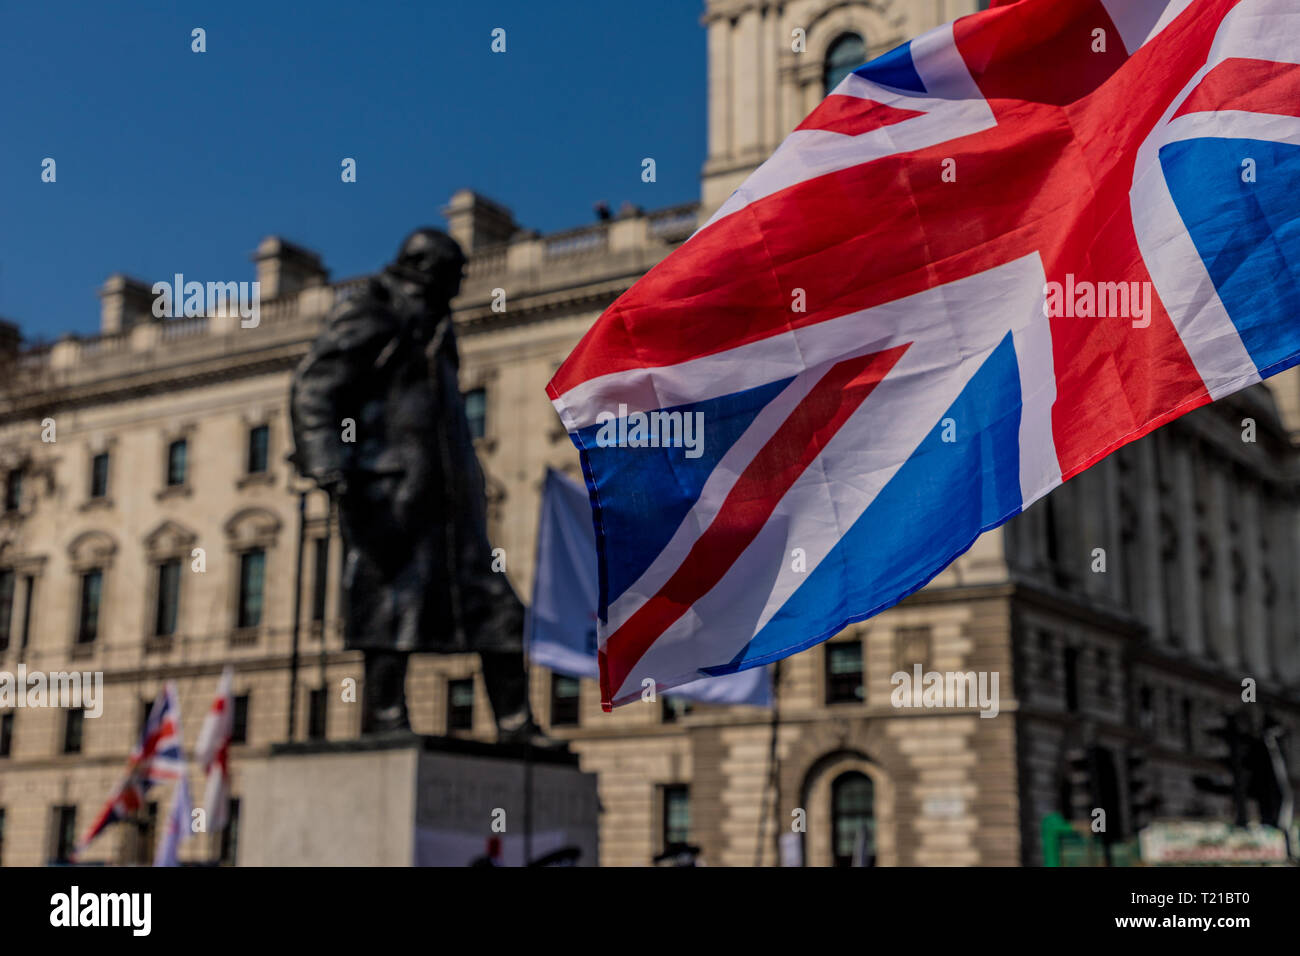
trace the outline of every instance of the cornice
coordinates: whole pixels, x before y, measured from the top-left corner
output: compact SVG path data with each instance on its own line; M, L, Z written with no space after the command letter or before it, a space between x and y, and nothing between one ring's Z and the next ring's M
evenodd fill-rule
M609 280L572 286L562 289L526 296L503 312L493 312L489 305L477 303L456 310L457 329L467 335L476 334L524 325L546 318L554 317L554 313L567 310L579 311L598 306L603 309L631 287L645 272L637 271Z

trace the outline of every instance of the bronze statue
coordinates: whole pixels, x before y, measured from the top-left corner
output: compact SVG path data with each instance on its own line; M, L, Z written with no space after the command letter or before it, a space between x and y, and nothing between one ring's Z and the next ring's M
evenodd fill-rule
M494 572L486 530L485 490L458 384L459 360L449 303L459 290L466 260L458 244L443 231L425 228L409 235L396 258L359 294L337 304L292 380L291 403L296 466L338 502L345 553L345 646L365 651L362 734L409 729L404 686L409 653L478 651L501 740L550 744L531 717L523 655L523 607L504 574Z

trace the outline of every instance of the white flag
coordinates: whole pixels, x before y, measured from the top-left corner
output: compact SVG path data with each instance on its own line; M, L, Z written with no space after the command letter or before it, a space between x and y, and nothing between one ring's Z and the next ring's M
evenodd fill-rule
M219 832L227 823L230 786L228 755L233 728L233 668L227 666L223 671L214 700L201 728L196 748L196 760L206 773L206 784L204 802L209 832Z
M163 837L158 847L153 865L157 867L179 866L179 844L191 835L192 802L190 796L187 773L182 772L174 789L173 800Z

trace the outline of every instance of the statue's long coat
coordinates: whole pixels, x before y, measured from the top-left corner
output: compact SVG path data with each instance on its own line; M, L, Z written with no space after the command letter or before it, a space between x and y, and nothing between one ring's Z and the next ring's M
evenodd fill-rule
M486 530L484 479L475 453L458 384L458 358L452 321L444 303L427 304L406 294L386 274L372 280L364 292L334 306L326 326L295 373L291 389L291 412L298 470L319 482L340 476L346 484L339 502L345 549L346 644L350 648L429 652L520 649L522 642L523 608L503 573L494 572ZM346 420L355 422L355 441L345 441Z

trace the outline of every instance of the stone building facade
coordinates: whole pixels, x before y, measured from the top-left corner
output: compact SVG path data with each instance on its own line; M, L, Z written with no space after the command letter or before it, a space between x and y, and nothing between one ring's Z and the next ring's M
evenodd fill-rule
M1010 865L1041 862L1038 823L1047 812L1086 813L1087 799L1071 781L1070 755L1089 744L1144 762L1166 815L1225 815L1225 804L1192 788L1192 776L1215 771L1206 721L1239 703L1243 678L1257 681L1259 702L1289 729L1291 768L1300 767L1300 513L1300 384L1294 371L1197 412L1124 449L988 535L909 601L780 664L776 709L678 705L669 698L601 713L596 686L533 669L534 709L553 734L568 738L600 782L602 863L645 866L671 842L694 842L708 865L775 864L781 837L800 824L796 856L809 866L848 862L856 853L882 865ZM0 479L0 671L103 671L104 716L84 719L58 708L0 710L0 864L38 864L61 859L109 794L160 684L176 681L190 748L224 665L235 665L234 795L239 798L241 762L293 737L354 738L359 709L342 698L346 679L360 679L360 656L341 649L338 532L323 495L302 487L289 467L288 379L331 306L363 280L333 281L318 254L273 236L254 255L264 305L256 329L222 314L155 320L149 284L114 275L101 288L102 334L24 350L13 325L0 326ZM547 380L602 310L693 231L849 67L939 23L972 10L974 1L711 0L707 5L709 130L700 204L625 214L581 228L541 236L516 224L507 207L464 190L442 212L471 259L457 310L465 390L488 483L491 535L521 596L531 592L538 504L547 466L578 474L577 457L543 391ZM490 710L473 655L417 659L411 677L412 721L419 732L492 737ZM998 716L982 717L978 708L895 708L891 675L921 671L998 674ZM116 826L85 853L88 861L147 862L159 825ZM183 859L239 861L237 812L232 830L187 842ZM289 694L297 612L297 694ZM505 290L506 310L493 310L494 290Z

